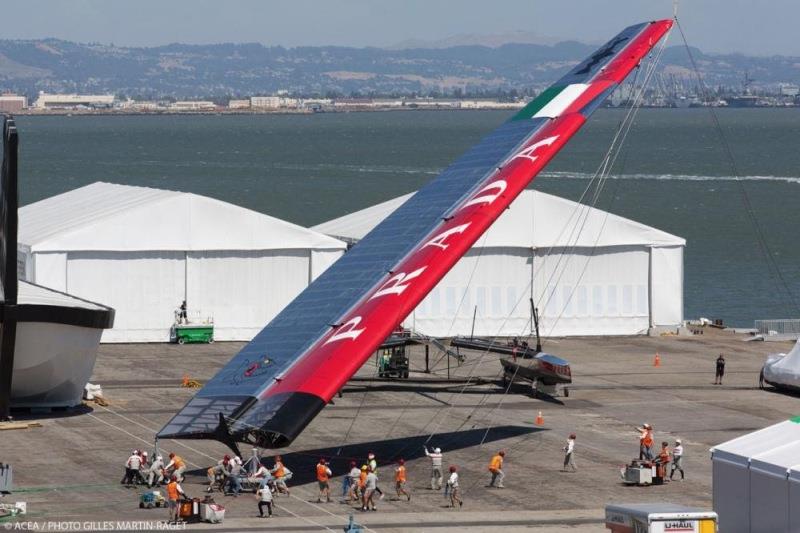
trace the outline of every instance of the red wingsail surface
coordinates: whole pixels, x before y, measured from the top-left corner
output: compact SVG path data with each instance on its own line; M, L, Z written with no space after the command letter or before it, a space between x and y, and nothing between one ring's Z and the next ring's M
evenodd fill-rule
M399 323L409 314L587 120L589 114L602 103L671 28L671 19L630 26L567 74L486 139L483 148L468 153L412 198L416 203L397 212L367 236L313 284L220 372L161 432L159 437L216 438L230 444L236 440L264 446L283 446L290 443L363 364ZM412 208L431 219L423 226L413 215ZM293 337L295 330L316 331L310 338ZM407 244L389 254L385 249L393 241ZM325 311L309 318L315 300ZM436 210L424 211L428 204L436 204Z

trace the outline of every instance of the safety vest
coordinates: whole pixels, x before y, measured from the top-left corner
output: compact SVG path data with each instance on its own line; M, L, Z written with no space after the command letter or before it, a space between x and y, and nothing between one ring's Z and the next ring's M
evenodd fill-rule
M642 444L646 447L650 448L653 444L653 437L652 432L648 430L644 435L641 440Z
M277 478L281 478L285 476L285 470L283 465L280 461L275 463L276 469L274 475Z
M328 467L322 464L318 464L316 467L317 480L321 482L325 482L329 480L328 471Z
M489 466L489 470L493 472L500 470L502 467L503 457L498 454L493 457L491 461Z
M362 470L359 477L359 481L358 483L360 488L364 488L366 484L367 472L363 470Z
M396 469L395 480L398 482L405 482L406 480L406 470L405 466L398 466Z
M176 455L173 458L173 462L176 469L185 467L185 464L182 458Z
M666 463L670 461L670 454L668 449L662 449L659 455L659 457L662 463Z
M178 487L178 483L172 480L166 487L169 500L173 501L177 501L179 497Z

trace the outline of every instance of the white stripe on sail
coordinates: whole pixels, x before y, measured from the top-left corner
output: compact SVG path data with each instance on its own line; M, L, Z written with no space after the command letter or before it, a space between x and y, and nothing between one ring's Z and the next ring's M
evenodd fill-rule
M533 118L538 118L542 117L549 118L553 118L558 116L562 113L588 88L588 84L571 84L564 89L533 116Z

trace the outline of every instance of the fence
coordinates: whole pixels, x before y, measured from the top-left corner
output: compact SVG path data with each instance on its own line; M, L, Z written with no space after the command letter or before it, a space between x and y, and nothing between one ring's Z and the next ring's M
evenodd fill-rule
M755 320L755 329L757 329L760 334L769 335L781 335L800 336L800 319L780 319L776 320Z

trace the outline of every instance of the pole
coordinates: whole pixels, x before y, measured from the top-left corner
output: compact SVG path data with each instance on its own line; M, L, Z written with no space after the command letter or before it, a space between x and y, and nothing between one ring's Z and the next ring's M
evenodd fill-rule
M0 335L0 420L10 420L11 391L14 363L17 317L18 275L17 271L18 189L17 163L18 151L18 136L14 121L10 116L5 116L3 128L3 160L0 175L0 255L0 274L4 299L2 303L2 329Z
M540 337L539 328L538 311L534 304L532 297L530 303L534 325L535 325L536 343L536 352L537 354L542 351L542 347Z
M427 343L425 346L425 373L430 373L429 364L429 346Z
M476 318L477 310L477 305L475 305L473 314L471 330L470 339L473 339L474 335L474 330Z

